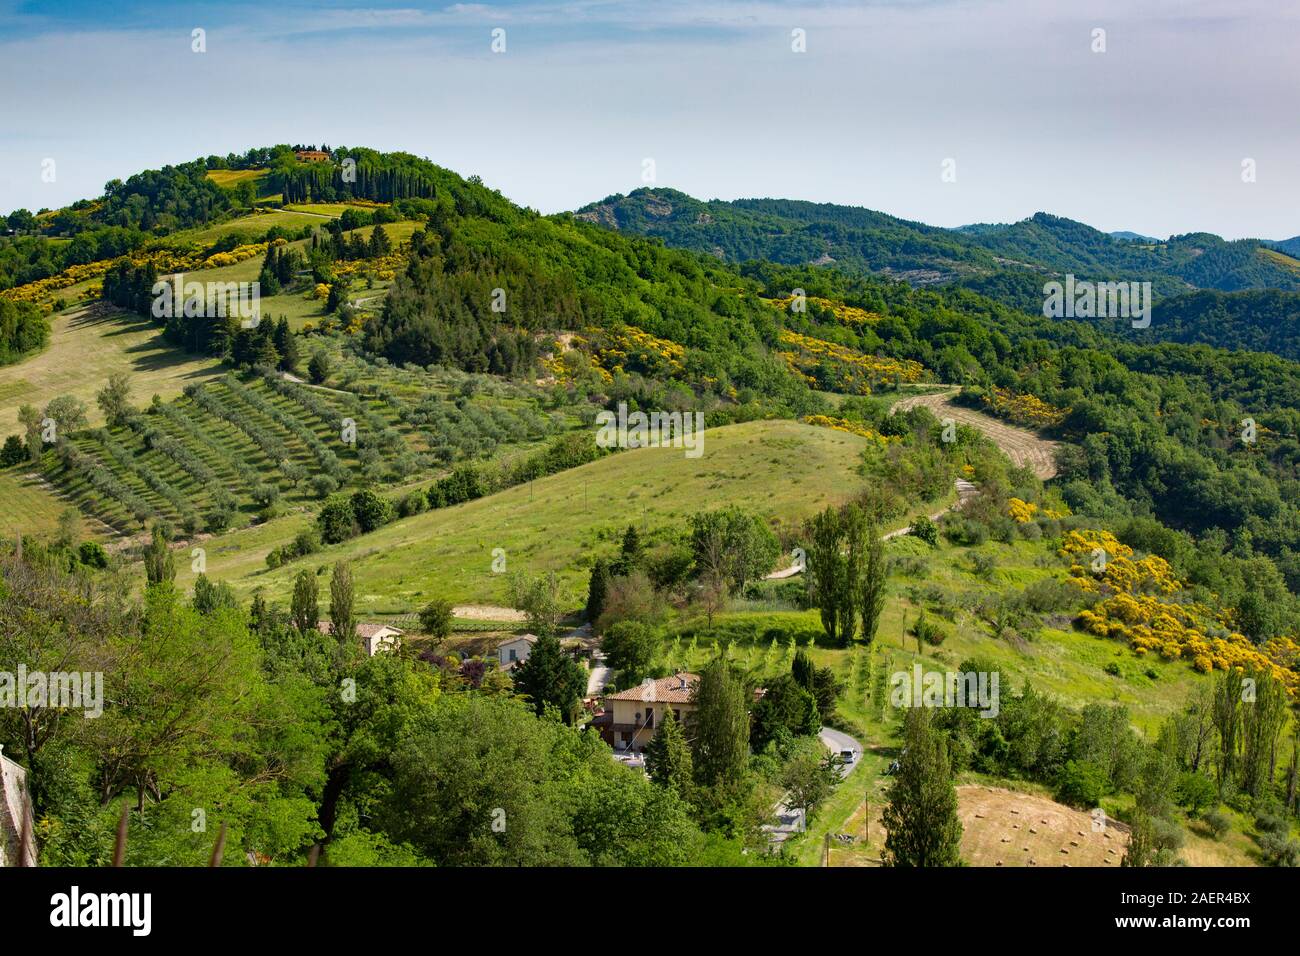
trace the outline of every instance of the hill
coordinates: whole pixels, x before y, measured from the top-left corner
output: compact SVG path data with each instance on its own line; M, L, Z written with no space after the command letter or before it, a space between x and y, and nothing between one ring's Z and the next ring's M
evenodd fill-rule
M492 573L494 548L504 549L507 570L560 573L571 602L577 602L595 549L621 536L628 524L637 524L648 539L656 540L688 513L735 502L761 502L762 515L791 522L846 496L866 440L847 433L785 421L765 421L708 429L704 457L688 459L680 449L639 449L627 451L473 501L402 520L338 546L324 549L308 565L345 559L353 562L360 607L366 613L408 613L436 597L491 604L505 603L505 575ZM284 599L300 566L268 571L265 564L269 535L214 537L207 546L223 575L245 594L260 587L269 598Z
M951 230L900 219L868 209L779 199L751 199L703 202L672 189L644 188L582 207L574 215L607 227L661 238L670 245L706 252L734 262L761 259L790 264L812 263L888 275L920 285L976 282L976 287L1018 307L1041 310L1044 277L1070 273L1087 280L1152 281L1155 292L1163 296L1196 289L1231 290L1265 288L1300 290L1300 261L1273 259L1266 244L1253 240L1227 241L1205 232L1172 237L1166 241L1137 242L1110 235L1078 222L1040 212L1013 224L974 224Z

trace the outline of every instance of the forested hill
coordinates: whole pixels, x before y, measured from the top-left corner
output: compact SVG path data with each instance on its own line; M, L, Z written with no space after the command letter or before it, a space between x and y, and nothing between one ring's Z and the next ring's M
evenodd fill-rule
M343 222L286 237L269 228L250 241L296 240L306 285L330 291L324 306L367 352L397 366L455 365L463 370L552 382L593 405L700 410L711 426L761 417L805 418L845 411L824 393L863 398L903 383L938 381L968 386L968 398L998 415L1052 432L1072 449L1059 464L1062 493L1075 512L1113 519L1148 515L1263 563L1249 577L1274 606L1287 585L1300 592L1300 518L1293 463L1300 460L1300 364L1271 356L1207 348L1208 332L1154 344L1099 322L1053 320L1003 304L1010 293L1027 294L1044 273L1001 271L987 243L1010 243L1003 226L956 232L907 223L864 210L765 201L705 204L660 189L599 205L580 215L544 216L517 206L482 184L408 155L339 148L311 167L285 147L200 162L235 212L256 227L250 204L281 204L285 189L322 204L352 200ZM152 218L153 234L205 206L178 198L193 176L177 167L132 179L79 208L95 229L138 230ZM869 255L946 257L972 269L963 282L988 288L916 287L858 270L808 265L810 236L892 236L891 243L860 243ZM348 300L346 275L357 243L344 235L396 220L414 221L383 303L359 311ZM653 220L671 231L703 228L738 245L747 260L769 245L773 259L737 265L642 236ZM1250 303L1241 293L1170 303L1169 328L1210 330ZM1073 233L1097 248L1082 263L1105 263L1109 239L1087 228L1043 218L1029 233L1056 237L1051 254L1063 256ZM123 307L122 289L150 288L149 257L132 255L103 287L104 297ZM1234 597L1245 589L1246 577L1205 571L1217 593ZM210 338L235 365L241 364L238 334ZM1247 417L1258 423L1259 441L1244 445L1238 436ZM1291 299L1258 294L1281 317ZM118 220L104 223L98 211L120 205ZM1141 246L1118 244L1120 256L1142 256ZM53 242L45 226L22 241ZM806 308L795 308L794 289L806 290ZM357 178L342 176L347 159L356 161ZM170 179L176 189L157 191L147 185Z
M834 265L847 270L881 272L915 284L982 283L982 290L1019 307L1026 306L1023 291L1037 283L1039 303L1044 274L1073 273L1083 280L1149 280L1160 297L1201 289L1232 290L1272 288L1300 291L1300 262L1279 250L1286 246L1251 240L1228 241L1209 233L1193 233L1155 242L1117 238L1079 222L1042 213L1013 224L978 224L955 229L939 228L856 207L776 199L702 202L676 190L647 188L607 198L577 210L577 217L620 230L656 236L671 245L707 252L731 261L766 259L779 263Z

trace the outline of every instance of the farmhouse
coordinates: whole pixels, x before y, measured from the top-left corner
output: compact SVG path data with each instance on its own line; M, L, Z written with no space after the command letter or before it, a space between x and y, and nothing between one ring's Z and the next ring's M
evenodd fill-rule
M499 643L496 650L499 666L503 669L509 669L520 664L528 658L538 639L536 635L525 634L508 638Z
M330 153L318 150L299 150L295 152L296 158L301 162L326 162L330 160Z
M606 742L614 749L640 751L654 737L656 729L670 710L677 723L690 722L695 710L693 695L699 679L697 674L680 672L657 680L649 679L636 687L606 697L606 711L592 722Z
M0 754L0 866L36 866L35 846L32 835L34 831L30 804L26 788L24 769ZM28 835L28 844L19 855L25 828Z
M360 640L367 656L373 657L380 649L393 650L400 648L402 631L389 625L373 623L357 623L356 628L356 635ZM318 621L318 629L325 634L331 634L332 626L330 621Z

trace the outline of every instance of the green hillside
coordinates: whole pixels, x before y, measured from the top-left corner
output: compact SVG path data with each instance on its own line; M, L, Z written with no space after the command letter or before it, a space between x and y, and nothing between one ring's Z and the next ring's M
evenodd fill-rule
M1217 803L1232 837L1221 853L1198 846L1196 860L1284 861L1293 823L1278 814L1283 769L1269 764L1269 737L1287 749L1300 631L1300 362L1238 348L1253 338L1289 352L1290 290L1196 291L1203 282L1234 289L1292 274L1284 254L1195 234L1159 243L1119 240L1047 215L1013 225L941 230L863 210L770 200L715 204L648 189L573 213L541 217L482 184L407 153L277 146L142 173L0 240L0 283L14 364L3 370L0 498L29 515L0 531L0 628L15 658L106 672L114 708L105 730L81 736L61 727L51 756L25 754L43 786L44 862L102 863L112 849L113 801L136 799L133 862L201 862L211 845L181 825L194 805L221 806L234 843L260 861L298 863L321 845L336 863L812 863L823 836L842 831L905 748L942 739L953 779L1047 796L1084 812L1098 805L1152 832L1152 858L1169 861ZM728 767L668 782L619 766L588 726L599 710L583 700L689 667L729 711ZM1144 269L1168 296L1147 335L1097 321L1048 320L1031 307L1045 275ZM1002 677L999 715L942 708L928 725L887 693L892 676L916 666ZM866 745L847 785L827 779L810 805L816 827L779 854L765 825L783 794L824 773L823 726ZM615 412L703 418L704 448L612 448L595 436L598 416ZM263 320L251 324L214 307L210 287L185 310L154 317L158 278L182 272L202 283L260 283ZM442 810L465 801L547 814L517 845ZM1205 738L1208 692L1231 701L1248 674L1264 704ZM363 656L354 625L385 622L404 630L400 653ZM537 633L536 663L506 671L491 653L503 636ZM500 769L507 782L470 771L442 790L462 744ZM563 656L591 636L606 657L587 666ZM0 711L3 743L31 741ZM147 753L120 755L125 740L155 741ZM48 346L38 341L43 312L55 313ZM50 626L33 638L23 623L44 615ZM1010 464L1031 449L1038 472ZM655 821L632 839L625 819ZM591 822L617 805L618 825ZM157 732L180 718L194 731Z
M574 215L610 228L662 238L667 244L712 254L736 263L757 258L788 264L816 263L857 272L874 272L906 280L915 285L963 283L1030 312L1041 308L1044 278L1069 273L1090 281L1151 281L1156 295L1167 296L1195 289L1234 290L1268 288L1300 290L1299 262L1275 260L1266 244L1254 240L1228 241L1202 232L1150 243L1118 238L1078 222L1040 212L1014 224L978 224L950 231L860 208L777 199L701 201L674 190L645 188L582 207Z

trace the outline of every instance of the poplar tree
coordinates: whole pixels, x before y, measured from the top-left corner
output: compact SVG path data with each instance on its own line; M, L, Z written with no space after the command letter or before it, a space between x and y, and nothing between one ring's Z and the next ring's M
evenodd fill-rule
M869 645L875 640L884 606L886 594L886 566L883 543L876 525L868 521L865 525L865 556L858 585L858 605L861 618L862 639Z
M833 641L841 641L841 635L853 628L853 607L851 599L846 601L846 562L842 552L845 539L845 530L840 514L835 508L829 506L807 523L808 546L806 556L806 563L815 602L818 608L822 625L827 637ZM849 620L844 621L846 609Z
M347 648L354 643L356 628L354 609L354 588L350 567L347 562L339 561L334 566L330 583L331 603L330 610L331 632L340 645Z
M304 569L299 571L295 579L291 605L291 619L294 626L299 632L306 634L317 628L319 619L319 596L316 575L310 570Z
M1213 718L1219 739L1218 782L1221 794L1226 784L1234 780L1237 767L1237 756L1240 725L1240 707L1243 684L1242 672L1234 668L1224 673L1216 683L1213 702Z

